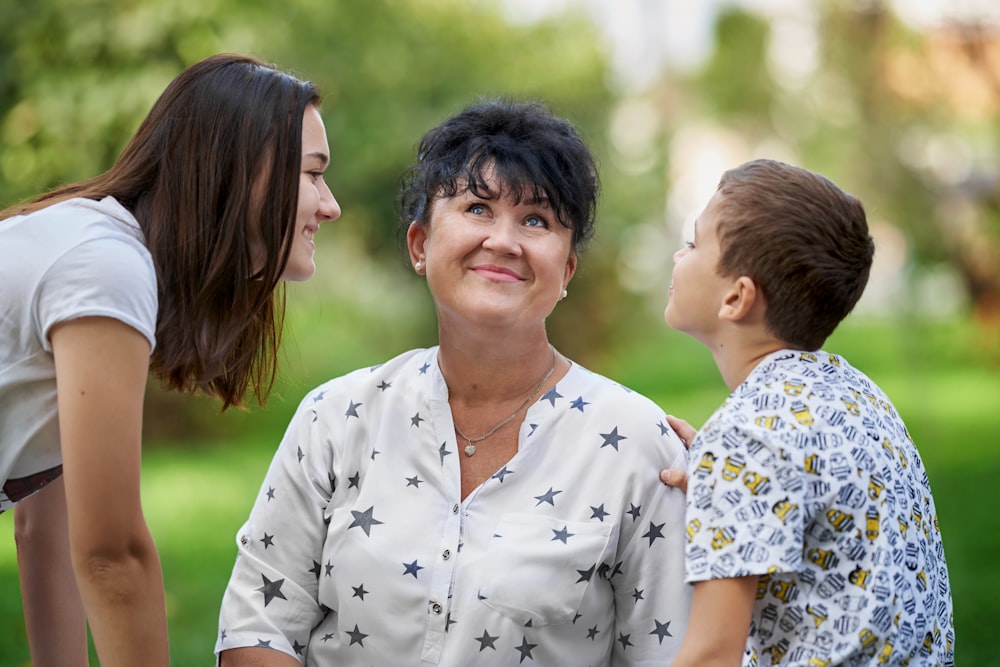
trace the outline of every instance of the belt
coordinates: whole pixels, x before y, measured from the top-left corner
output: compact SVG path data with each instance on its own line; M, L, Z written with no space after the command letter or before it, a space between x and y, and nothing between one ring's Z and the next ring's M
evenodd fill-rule
M24 477L13 479L8 479L3 486L3 491L12 503L16 503L36 492L59 477L62 473L62 465L61 465Z

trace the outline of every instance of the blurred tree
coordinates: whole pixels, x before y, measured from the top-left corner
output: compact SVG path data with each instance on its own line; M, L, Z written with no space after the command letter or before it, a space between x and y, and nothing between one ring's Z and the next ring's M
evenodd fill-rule
M953 23L916 32L904 26L882 1L832 7L825 24L831 26L826 42L828 68L844 71L856 87L861 113L851 151L858 179L863 183L870 206L907 231L917 266L946 262L958 271L984 336L982 341L995 355L1000 352L1000 169L1000 34L975 23ZM852 39L837 40L836 33Z

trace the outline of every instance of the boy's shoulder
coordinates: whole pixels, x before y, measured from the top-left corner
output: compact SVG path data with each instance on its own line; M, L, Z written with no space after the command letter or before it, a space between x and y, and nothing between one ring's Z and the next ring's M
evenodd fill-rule
M837 433L852 427L857 430L874 421L882 428L894 432L906 430L894 407L885 394L871 379L851 365L841 356L821 351L781 350L767 355L734 390L706 422L702 429L707 439L726 438L728 434L739 432L741 439L776 439L788 444L828 446L823 442L843 440Z
M727 400L727 404L753 407L760 410L768 410L788 402L801 403L819 403L838 400L846 396L873 395L883 397L884 393L869 377L853 366L842 356L821 351L780 350L767 355L751 372L742 384L736 387Z

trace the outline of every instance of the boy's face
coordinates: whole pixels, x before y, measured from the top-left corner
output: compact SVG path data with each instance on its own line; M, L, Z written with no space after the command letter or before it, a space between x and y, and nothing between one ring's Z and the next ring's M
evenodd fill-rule
M716 270L720 255L717 233L718 210L722 195L717 191L694 223L694 237L673 255L674 266L668 304L664 312L664 319L671 328L688 334L710 347L719 323L718 315L723 303L724 296L732 284L732 280L720 276Z

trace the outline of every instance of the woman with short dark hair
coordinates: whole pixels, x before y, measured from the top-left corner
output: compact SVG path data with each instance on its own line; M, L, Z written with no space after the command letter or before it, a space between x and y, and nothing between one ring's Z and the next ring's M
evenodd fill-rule
M575 274L581 244L591 236L599 186L589 149L572 126L540 105L494 101L473 105L429 132L419 146L417 163L405 179L400 208L411 266L427 283L437 309L439 346L408 351L376 367L361 369L320 386L303 401L275 456L247 523L239 531L237 561L223 600L217 648L222 665L463 666L668 664L685 631L689 598L683 579L683 493L663 488L648 471L669 460L683 468L685 448L652 401L569 361L550 344L544 325Z

